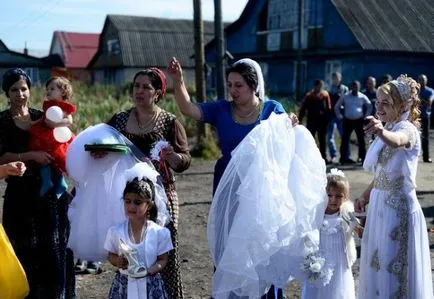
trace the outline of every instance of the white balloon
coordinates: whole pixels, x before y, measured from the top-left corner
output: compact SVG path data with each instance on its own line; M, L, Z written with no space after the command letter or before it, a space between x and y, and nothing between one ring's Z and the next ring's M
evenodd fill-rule
M71 138L72 137L72 133L70 129L67 127L58 127L53 130L53 134L56 141L60 143L64 143L68 142Z
M58 106L52 106L46 110L46 118L56 123L62 120L63 118L63 113L62 109Z

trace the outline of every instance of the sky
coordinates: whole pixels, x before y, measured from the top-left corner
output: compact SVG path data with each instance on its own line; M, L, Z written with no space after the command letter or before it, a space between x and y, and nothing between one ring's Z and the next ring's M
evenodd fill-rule
M91 33L100 33L102 29L107 14L115 14L172 18L193 19L193 0L1 0L0 19L0 38L8 48L15 51L22 52L26 44L30 54L38 56L48 55L52 37L54 30ZM233 22L239 17L248 0L222 0L223 20L226 22ZM214 20L214 0L202 0L202 15L204 20Z

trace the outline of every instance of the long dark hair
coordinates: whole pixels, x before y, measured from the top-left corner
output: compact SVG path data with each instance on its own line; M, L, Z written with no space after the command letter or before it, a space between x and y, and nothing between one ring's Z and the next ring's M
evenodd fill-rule
M156 222L157 218L157 211L158 213L157 207L155 203L155 187L154 183L150 180L146 178L139 180L136 178L131 181L127 183L123 193L124 198L127 193L132 193L136 194L142 198L148 205L148 219Z

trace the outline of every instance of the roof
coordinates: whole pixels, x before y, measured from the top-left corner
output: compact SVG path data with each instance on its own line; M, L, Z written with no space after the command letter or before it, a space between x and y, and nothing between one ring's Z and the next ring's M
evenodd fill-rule
M24 68L29 67L45 68L49 69L53 66L62 66L62 63L60 62L54 57L49 56L44 58L40 58L14 51L8 49L1 39L0 42L0 68L20 67Z
M434 52L434 8L432 0L380 0L331 0L331 1L364 50L371 50L417 52Z
M127 67L141 67L154 66L161 67L166 66L172 57L175 56L182 62L184 67L194 67L194 59L190 58L194 51L194 31L193 20L173 19L134 16L116 15L108 15L104 27L105 29L110 21L118 31L121 51L122 66ZM204 42L207 43L214 35L214 27L213 22L208 21L204 21Z
M58 41L62 50L62 56L64 59L64 63L66 68L86 68L88 64L98 50L99 38L100 34L86 33L80 33L60 31L55 31L53 37L50 53L52 53L55 41Z

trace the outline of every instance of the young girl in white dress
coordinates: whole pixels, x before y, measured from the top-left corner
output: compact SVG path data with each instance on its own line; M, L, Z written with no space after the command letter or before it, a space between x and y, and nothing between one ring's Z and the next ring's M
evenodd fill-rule
M127 172L128 180L123 195L124 206L127 220L109 229L104 247L108 252L108 261L114 266L119 268L112 284L109 295L109 299L164 299L168 298L160 272L165 268L168 260L168 252L173 249L170 233L168 229L156 223L159 219L163 219L160 209L162 200L156 191L158 173L145 163L139 163ZM134 264L129 264L128 254L125 254L125 246L129 252L135 251ZM167 211L163 211L166 216Z
M377 90L377 115L379 120L369 116L369 123L365 127L365 134L373 134L377 136L368 151L364 164L365 169L374 173L374 179L356 203L356 210L363 211L368 203L367 220L364 231L361 247L359 299L382 298L403 298L426 299L433 298L433 290L431 268L430 251L425 219L416 195L416 178L418 159L420 152L419 119L419 84L411 78L406 76L402 76L383 85Z
M327 185L326 189L328 197L328 202L322 226L320 230L320 253L333 268L333 275L329 283L324 286L321 284L313 284L310 282L305 282L302 292L302 298L309 299L350 299L355 298L355 291L354 280L351 268L357 258L354 235L357 222L354 216L354 206L349 197L350 195L349 183L342 171L333 168L327 177Z

